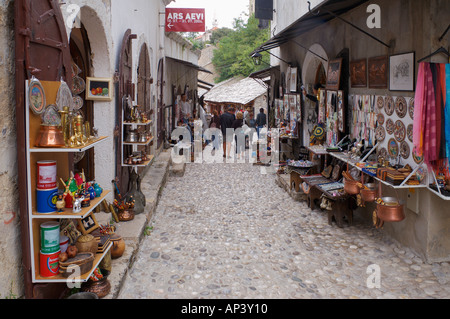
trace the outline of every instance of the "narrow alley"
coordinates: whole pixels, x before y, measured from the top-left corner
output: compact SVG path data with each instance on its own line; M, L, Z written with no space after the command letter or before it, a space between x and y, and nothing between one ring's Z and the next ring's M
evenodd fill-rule
M318 210L311 211L304 202L295 201L280 187L276 185L274 175L261 174L260 167L249 164L225 164L187 164L184 177L170 177L164 190L151 223L152 231L143 241L135 262L128 272L118 299L247 299L396 298L447 298L450 290L447 263L426 264L410 250L393 241L371 225L355 217L354 226L339 228L334 224L329 226L326 214ZM379 270L379 281L372 280L373 269Z

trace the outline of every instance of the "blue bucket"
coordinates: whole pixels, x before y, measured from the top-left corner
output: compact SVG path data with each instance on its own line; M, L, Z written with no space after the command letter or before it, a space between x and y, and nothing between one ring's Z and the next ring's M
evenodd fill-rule
M36 199L37 207L37 212L41 214L48 214L53 213L57 211L56 206L56 202L58 198L58 189L56 188L54 189L45 190L37 189L37 201Z

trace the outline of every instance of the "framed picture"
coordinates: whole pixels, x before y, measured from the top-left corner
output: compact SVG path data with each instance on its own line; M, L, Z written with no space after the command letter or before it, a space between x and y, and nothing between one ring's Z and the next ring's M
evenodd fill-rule
M331 60L328 65L327 80L326 89L329 90L337 90L339 89L341 73L342 63L342 58L339 59Z
M390 77L389 84L389 91L414 91L415 87L415 52L410 52L408 53L393 55L389 57L389 73Z
M368 70L369 88L387 88L388 64L388 60L387 56L381 56L368 59Z
M99 225L93 213L91 213L83 219L79 220L78 219L79 230L80 228L82 234L85 235L90 233L96 229L99 228Z
M361 60L357 60L350 62L350 67L351 87L354 88L363 87L367 87L367 59L359 59Z
M113 83L112 78L96 78L88 77L86 80L86 100L109 101L111 101L113 96Z
M296 92L297 90L297 69L298 68L295 67L291 68L290 77L290 92Z

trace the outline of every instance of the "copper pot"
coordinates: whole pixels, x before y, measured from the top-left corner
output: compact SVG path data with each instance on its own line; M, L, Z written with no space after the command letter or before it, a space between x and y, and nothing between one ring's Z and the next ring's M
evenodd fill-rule
M344 189L347 194L352 195L356 195L360 193L360 191L359 182L354 180L350 180L346 178L344 178Z
M377 189L375 184L366 184L365 186L368 188L363 188L360 190L361 196L362 199L366 202L373 202L378 197L377 194Z
M39 133L38 137L36 141L36 146L46 148L56 148L65 147L64 136L60 127L41 124Z
M118 217L120 221L129 221L134 219L134 211L130 209L126 209L128 210L120 210L118 213Z
M90 280L83 285L81 289L82 292L90 292L95 294L99 297L97 298L102 298L108 295L111 289L111 287L110 283L106 277L104 277L104 278L98 281L94 281Z
M404 205L394 198L387 197L382 198L383 203L377 203L377 214L380 219L386 222L399 222L405 219L404 209Z

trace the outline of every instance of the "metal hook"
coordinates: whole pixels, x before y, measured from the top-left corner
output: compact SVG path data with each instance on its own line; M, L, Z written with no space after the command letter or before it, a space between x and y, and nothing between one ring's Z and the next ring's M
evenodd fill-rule
M316 14L315 12L314 14L311 10L311 3L310 1L306 1L308 2L308 9L310 13L316 16L319 15L320 11L321 10L317 10Z

